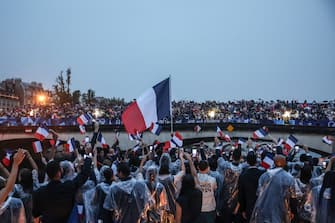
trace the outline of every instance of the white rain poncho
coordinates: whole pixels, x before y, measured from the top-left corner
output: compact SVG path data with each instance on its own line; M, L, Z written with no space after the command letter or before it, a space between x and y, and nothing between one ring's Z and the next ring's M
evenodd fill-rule
M108 210L114 211L115 217L118 223L130 223L140 222L144 218L146 210L149 205L150 193L144 181L138 181L130 177L125 180L114 184L110 187L110 191L106 197L103 207Z
M0 222L13 223L24 223L26 222L24 206L21 200L17 198L8 197L6 201L2 204L0 204Z
M291 175L281 168L275 168L277 169L270 170L262 175L259 180L258 196L250 222L251 223L289 223L291 222L289 212L290 214L290 199L296 197L295 188L295 183L294 179Z
M164 222L164 217L166 216L164 211L169 209L168 203L167 196L164 186L160 183L158 182L157 173L157 167L155 166L151 166L147 169L146 174L146 183L151 195L150 204L148 209L146 213L146 218L147 222Z

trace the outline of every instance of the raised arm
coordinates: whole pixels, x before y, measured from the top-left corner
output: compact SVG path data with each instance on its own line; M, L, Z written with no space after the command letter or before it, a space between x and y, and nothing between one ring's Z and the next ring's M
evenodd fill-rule
M19 166L23 160L24 160L25 156L24 150L20 149L19 149L17 153L14 156L14 161L12 167L11 172L9 176L8 180L5 187L1 190L0 191L0 204L2 204L7 198L9 194L13 189L15 184L19 168Z

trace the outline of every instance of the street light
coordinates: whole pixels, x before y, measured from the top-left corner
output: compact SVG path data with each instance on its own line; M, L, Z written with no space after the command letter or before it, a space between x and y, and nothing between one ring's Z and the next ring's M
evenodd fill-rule
M44 104L46 100L46 96L41 94L42 95L38 95L37 97L37 101L38 99L39 104Z
M215 112L216 111L212 110L211 111L210 110L208 114L209 116L209 117L213 119L215 116Z

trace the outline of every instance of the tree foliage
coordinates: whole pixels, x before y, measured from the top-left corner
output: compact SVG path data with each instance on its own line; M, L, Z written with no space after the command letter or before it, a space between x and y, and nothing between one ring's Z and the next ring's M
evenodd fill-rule
M65 104L66 103L72 103L72 96L70 91L71 79L71 70L69 67L66 72L66 80L65 80L63 75L63 71L61 71L59 75L56 78L56 84L54 85L53 86L55 93L56 98L54 99L56 100L55 103L61 105Z

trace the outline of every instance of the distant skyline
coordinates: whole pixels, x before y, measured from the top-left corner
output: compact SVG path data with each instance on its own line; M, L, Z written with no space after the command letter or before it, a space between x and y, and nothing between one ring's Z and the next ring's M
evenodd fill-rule
M244 1L236 0L214 0L210 1L190 0L181 0L160 1L155 0L133 1L122 1L104 0L95 2L84 0L72 0L47 1L38 0L34 1L0 1L0 80L16 77L28 82L34 81L42 83L44 87L50 89L61 70L72 69L72 81L71 90L80 90L85 93L89 88L95 90L96 96L125 98L126 102L136 98L147 89L170 75L172 79L172 99L201 101L210 100L224 101L245 99L286 100L312 101L335 100L335 1L331 0L316 1L312 0L283 0L279 1L263 0Z

